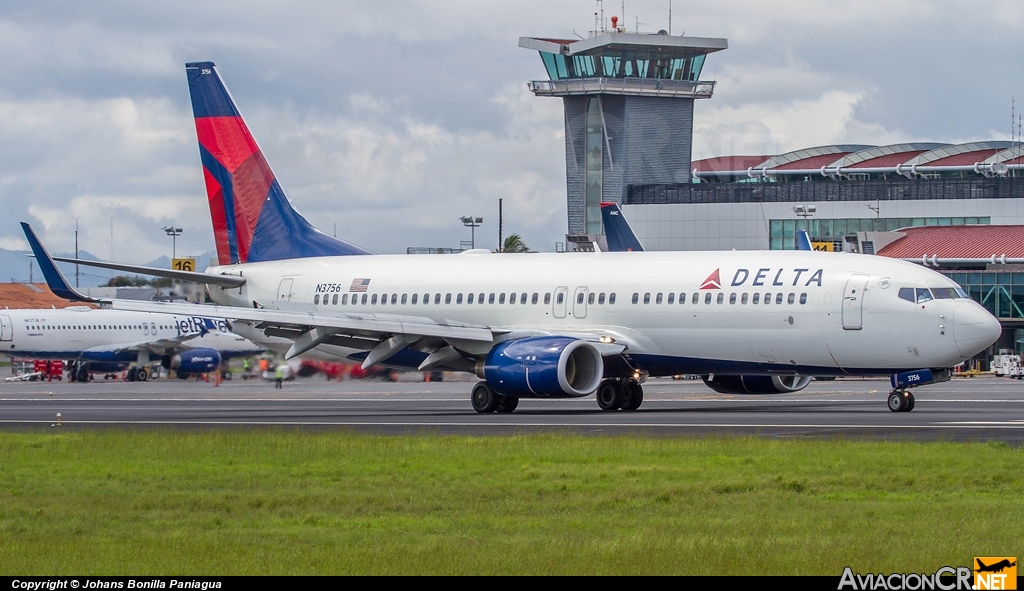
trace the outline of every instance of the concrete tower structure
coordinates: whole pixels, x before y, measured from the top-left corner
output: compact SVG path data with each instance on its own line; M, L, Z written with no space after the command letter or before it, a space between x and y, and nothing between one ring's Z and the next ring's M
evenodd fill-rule
M727 39L673 36L662 31L657 34L631 34L616 26L613 16L613 29L597 32L587 40L570 40L521 37L519 47L539 51L549 79L530 82L529 89L537 96L562 97L564 106L565 142L569 235L589 235L588 242L598 241L602 233L601 201L621 203L630 185L690 182L691 178L691 157L694 99L711 98L716 83L698 80L707 54L728 48Z

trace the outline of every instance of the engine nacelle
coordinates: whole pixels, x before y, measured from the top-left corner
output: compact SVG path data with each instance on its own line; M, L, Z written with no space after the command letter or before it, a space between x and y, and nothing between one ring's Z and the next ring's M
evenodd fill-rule
M221 365L221 356L219 352L213 349L207 348L198 348L183 351L170 358L168 368L183 373L204 373L212 371Z
M603 377L604 366L602 356L595 346L588 342L570 337L546 336L525 338L499 343L489 352L484 363L482 376L495 391L502 395L517 397L579 397L589 395L597 389Z
M801 376L795 375L785 376L713 375L710 380L705 376L704 381L707 386L720 393L729 394L772 394L796 392L805 388L812 381L812 376Z

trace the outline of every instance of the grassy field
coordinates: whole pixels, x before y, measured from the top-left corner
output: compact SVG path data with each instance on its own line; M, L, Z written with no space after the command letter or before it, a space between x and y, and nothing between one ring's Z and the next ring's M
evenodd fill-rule
M676 438L544 436L497 437L367 436L341 432L258 431L65 431L0 433L0 574L364 574L426 573L593 574L838 574L849 564L857 572L932 572L941 565L969 565L973 555L1024 555L1024 450L993 444L869 442L743 438Z

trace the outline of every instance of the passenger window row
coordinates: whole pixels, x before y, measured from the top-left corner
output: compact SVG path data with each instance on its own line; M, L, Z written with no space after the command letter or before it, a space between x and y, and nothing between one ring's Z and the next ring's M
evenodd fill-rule
M453 301L457 305L487 304L512 305L539 304L542 296L537 292L531 294L527 292L495 293L459 293L455 294L449 293L422 293L422 299L418 293L408 294L367 294L324 294L315 294L313 298L314 305L416 305L442 304L451 305ZM589 304L615 304L616 293L604 294L591 292L588 297L583 291L577 295L577 303L582 304L585 298ZM545 305L551 304L553 294L544 292L542 300ZM556 303L561 305L565 300L565 292L557 292Z
M26 328L29 330L141 330L149 327L145 325L31 325ZM170 328L170 326L159 325L161 330Z
M796 304L798 294L791 292L787 294L781 292L775 293L767 292L762 295L760 292L755 292L748 298L749 293L738 294L734 292L727 295L730 304L736 304L738 300L741 305L762 303L771 304L773 300L773 294L775 304ZM715 294L710 291L705 291L703 297L703 304L711 304L713 300L718 304L725 304L726 294L720 291ZM677 301L675 293L668 293L666 298L664 293L658 293L653 296L653 303L657 305L662 303L673 304ZM694 292L690 300L693 305L699 304L702 298L700 292ZM652 303L652 293L648 292L643 294L642 301L644 305ZM687 293L678 293L678 303L682 305L687 303ZM632 304L638 304L641 300L640 292L635 292L632 296ZM807 293L799 293L799 304L803 305L807 304Z

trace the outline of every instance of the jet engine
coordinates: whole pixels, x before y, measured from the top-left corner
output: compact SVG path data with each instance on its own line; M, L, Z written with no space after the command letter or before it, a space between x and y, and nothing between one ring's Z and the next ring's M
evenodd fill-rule
M812 376L800 376L796 375L784 376L717 375L704 376L704 382L707 386L720 393L729 394L772 394L796 392L805 388L812 381Z
M212 371L221 365L221 354L216 350L208 348L198 348L183 351L169 358L165 357L163 366L176 371L180 374L203 373Z
M602 355L592 343L570 337L545 336L519 339L500 343L491 350L482 364L478 364L477 373L500 395L512 397L581 397L594 393L603 378L604 368Z

